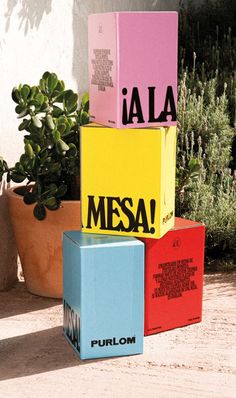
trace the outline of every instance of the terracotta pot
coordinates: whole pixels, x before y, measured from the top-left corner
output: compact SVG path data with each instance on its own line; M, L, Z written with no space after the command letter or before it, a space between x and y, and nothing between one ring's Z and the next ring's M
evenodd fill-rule
M72 201L61 201L62 208L54 211L47 211L47 216L45 220L39 222L33 215L33 209L34 205L26 205L23 201L23 197L15 192L17 189L14 188L7 190L10 215L16 240L17 247L22 267L27 288L31 293L46 297L61 298L63 293L62 286L62 232L68 230L81 230L80 201L76 200Z

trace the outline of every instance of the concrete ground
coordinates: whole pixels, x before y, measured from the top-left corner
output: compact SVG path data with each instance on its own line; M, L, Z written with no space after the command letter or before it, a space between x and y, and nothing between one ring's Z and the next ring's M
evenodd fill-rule
M205 275L203 319L201 323L159 334L145 338L145 355L98 360L80 361L62 335L62 307L60 301L32 296L25 289L24 283L20 283L10 291L0 293L0 398L68 398L92 397L97 398L130 398L134 397L167 398L187 397L232 398L236 397L236 273L231 274Z

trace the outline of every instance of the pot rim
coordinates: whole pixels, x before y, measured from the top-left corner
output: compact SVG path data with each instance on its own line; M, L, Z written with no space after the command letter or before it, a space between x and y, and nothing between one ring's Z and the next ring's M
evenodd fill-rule
M23 202L23 196L15 192L14 190L19 187L23 187L27 185L23 185L21 186L16 186L6 189L6 193L9 197L13 197L19 200L22 200ZM82 201L80 200L77 199L73 200L62 200L61 203L74 203L76 202L77 203Z

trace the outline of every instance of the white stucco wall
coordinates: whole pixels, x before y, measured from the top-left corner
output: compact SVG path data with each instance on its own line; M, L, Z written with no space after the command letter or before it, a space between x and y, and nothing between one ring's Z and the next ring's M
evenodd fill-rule
M21 83L36 84L43 72L47 70L56 72L71 88L82 92L87 89L87 17L89 13L123 10L174 10L178 8L178 0L1 0L0 5L0 80L1 84L0 107L0 152L11 164L16 161L22 149L22 133L17 131L18 122L14 111L15 105L11 98L11 89Z
M0 134L0 153L7 161L9 165L13 165L17 160L23 149L22 133L17 130L19 122L14 111L15 105L11 98L11 89L21 83L36 84L44 71L54 71L66 82L66 86L80 92L86 91L88 86L87 63L87 15L91 13L124 10L177 10L179 1L175 0L0 0L0 7ZM15 269L15 257L10 256L14 243L9 225L6 207L6 200L1 200L0 205L0 285L9 268L9 261L14 262L12 269Z

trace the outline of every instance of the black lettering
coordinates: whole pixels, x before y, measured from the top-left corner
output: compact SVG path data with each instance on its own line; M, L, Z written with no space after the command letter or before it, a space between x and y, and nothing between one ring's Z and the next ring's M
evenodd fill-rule
M143 199L139 199L135 222L135 226L133 230L133 232L139 232L139 227L143 227L143 232L145 233L149 233L148 221L146 211L145 204Z
M118 230L126 232L131 232L133 229L135 225L135 219L133 214L131 210L127 207L126 202L128 202L131 208L133 205L133 203L132 198L127 198L126 196L120 203L121 209L123 213L127 216L129 223L126 229L122 221L121 220L118 226L119 229Z
M63 324L65 329L68 329L69 323L69 310L68 306L67 306L65 301L63 301Z
M136 337L134 336L132 337L128 337L127 340L127 344L134 344L136 341Z
M90 195L88 197L89 200L88 205L88 213L87 224L86 228L92 228L92 219L94 222L95 227L98 223L99 217L100 219L100 229L106 229L105 209L105 202L104 204L105 197L103 196L99 196L99 202L97 207L97 209L95 205L94 196Z
M153 278L158 286L155 287L152 293L152 298L156 298L164 296L167 296L168 300L175 298L181 297L184 292L197 289L197 286L194 280L190 278L194 277L197 270L197 266L191 266L194 258L187 258L159 264L158 267L161 271L161 272L157 274L153 274Z
M97 202L95 201L95 197L89 194L88 199L88 209L87 224L86 228L91 228L98 225L100 229L114 231L135 232L139 232L139 228L142 227L144 233L154 233L156 229L149 227L146 209L144 199L139 199L136 214L132 213L133 202L132 198L124 197L126 198L121 199L118 197L109 197L99 196ZM126 216L128 222L124 223L121 219L121 214ZM114 217L117 216L117 221L115 224ZM153 217L154 219L155 213L155 209L154 207ZM151 202L155 202L152 199Z
M112 345L112 339L107 339L106 342L106 346L111 345Z
M165 216L162 220L163 225L164 224L170 220L173 216L174 214L172 210L170 213Z
M63 306L63 327L66 334L69 339L78 351L80 351L80 324L79 317L64 299Z
M122 115L122 122L125 126L128 122L128 115L127 106L127 102L126 98L123 98ZM125 88L122 89L122 94L125 95L127 94L127 89Z
M118 345L120 344L116 342L116 338L114 336L113 339L113 345Z
M148 87L149 93L149 118L148 122L152 123L153 122L158 122L158 118L155 118L155 87Z
M158 118L153 121L158 122L167 122L167 116L170 115L171 117L171 121L176 121L176 110L173 92L173 90L171 86L168 86L167 89L164 107L164 109L160 114ZM150 113L150 109L149 107L149 111ZM170 109L168 112L168 108ZM150 108L150 103L149 106Z
M115 336L111 339L96 340L92 340L91 343L91 347L93 347L96 345L98 345L100 347L118 345L131 344L135 344L136 342L136 337L134 336L132 337L121 337L118 342Z
M120 198L118 197L107 197L107 228L108 230L112 230L119 231L120 229L120 222L118 225L114 226L113 225L113 214L117 215L119 218L120 216L118 209L113 206L113 202L117 202L118 206L120 206Z
M127 119L127 104L125 99L123 100L122 115L122 121L124 125L129 124L133 124L133 118L137 116L137 123L143 123L145 122L143 116L141 104L138 89L137 87L133 87L132 94L130 104L129 115ZM124 88L121 92L123 93Z
M120 344L122 345L126 344L126 338L121 338L119 341Z

